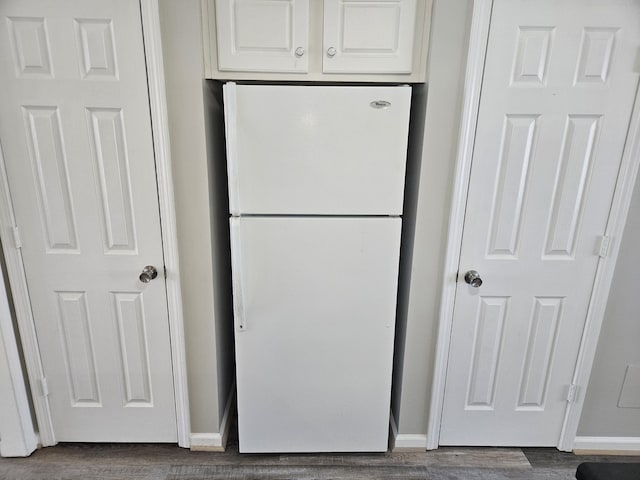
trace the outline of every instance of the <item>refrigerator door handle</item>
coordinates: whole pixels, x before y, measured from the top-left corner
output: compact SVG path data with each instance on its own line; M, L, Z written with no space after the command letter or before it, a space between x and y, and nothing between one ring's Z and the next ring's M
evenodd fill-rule
M246 331L247 327L244 312L242 280L242 263L241 248L240 225L240 218L230 217L230 224L231 255L232 271L233 306L236 331L241 332Z
M223 94L224 108L227 163L227 168L229 191L229 209L231 215L240 215L239 201L240 197L239 190L238 165L237 140L237 85L233 82L227 82L223 87Z

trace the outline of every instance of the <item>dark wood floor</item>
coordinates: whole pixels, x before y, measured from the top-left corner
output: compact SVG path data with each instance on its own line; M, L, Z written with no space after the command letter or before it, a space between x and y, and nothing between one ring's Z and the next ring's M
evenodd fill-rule
M0 458L0 480L188 480L220 479L231 480L291 480L324 479L351 480L355 479L382 480L395 479L464 480L502 480L506 479L551 480L573 480L577 465L583 461L606 461L619 462L640 461L639 457L617 457L577 456L552 449L458 448L448 447L429 452L369 454L306 454L270 455L239 454L236 440L232 438L225 453L191 452L173 445L155 444L63 444L37 451L29 458Z

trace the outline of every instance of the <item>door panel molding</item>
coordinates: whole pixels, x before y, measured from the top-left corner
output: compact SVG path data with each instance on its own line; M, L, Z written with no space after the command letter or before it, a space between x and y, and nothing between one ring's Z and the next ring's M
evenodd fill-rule
M486 53L493 0L475 0L474 4L467 62L461 126L460 128L449 223L436 349L436 355L431 394L427 440L427 449L438 448L444 399L445 386L459 265L467 195L471 173L471 166ZM599 260L572 383L579 387L577 398L567 406L560 436L557 445L560 450L571 451L574 446L586 389L594 359L620 244L640 163L640 93L637 89L632 114L605 234L612 239L612 245L608 255Z
M160 216L162 224L162 242L166 272L166 284L173 372L173 386L175 394L178 444L182 447L189 448L190 423L188 401L185 345L177 243L177 233L169 140L167 111L162 53L158 0L140 0L144 51L147 69L147 82L150 105ZM34 411L38 423L40 444L45 447L57 444L48 401L43 391L41 381L44 377L21 252L14 228L16 224L4 158L0 147L0 233L11 291L13 298L30 387L33 394ZM29 410L25 408L20 411L23 424L31 422ZM18 365L11 365L11 374L16 378L23 377Z

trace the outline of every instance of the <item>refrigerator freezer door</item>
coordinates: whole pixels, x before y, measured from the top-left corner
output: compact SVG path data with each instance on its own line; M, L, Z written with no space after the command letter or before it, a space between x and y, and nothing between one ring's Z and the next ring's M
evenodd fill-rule
M400 218L290 218L244 217L231 219L234 293L239 440L241 452L280 452L387 451L392 362L401 222Z
M252 214L400 215L402 211L411 90L409 86L384 87L239 85L230 82L224 86L225 113L230 200L230 210L233 215Z

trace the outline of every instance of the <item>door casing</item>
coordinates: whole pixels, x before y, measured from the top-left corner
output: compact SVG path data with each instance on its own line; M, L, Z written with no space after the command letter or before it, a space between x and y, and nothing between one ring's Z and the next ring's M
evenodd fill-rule
M451 334L466 203L471 171L471 166L486 53L493 4L493 0L474 0L465 79L464 95L452 194L439 317L434 370L429 411L429 421L427 435L427 450L438 448ZM584 402L584 398L595 355L620 244L640 163L640 90L637 90L620 168L605 234L610 240L609 253L604 257L599 259L594 285L572 382L578 389L575 401L568 404L557 448L563 451L572 451Z
M162 243L164 254L171 348L178 442L179 446L186 448L190 447L190 422L187 383L186 356L178 257L177 233L169 142L169 136L158 0L140 0L140 5L150 107L160 215L162 226ZM0 154L0 239L4 248L4 257L13 299L30 388L32 393L35 416L38 422L40 443L43 447L57 444L51 420L51 415L42 382L44 377L20 249L14 234L15 222L4 157ZM21 410L25 416L29 415L28 403ZM13 375L22 375L22 371L12 371Z

